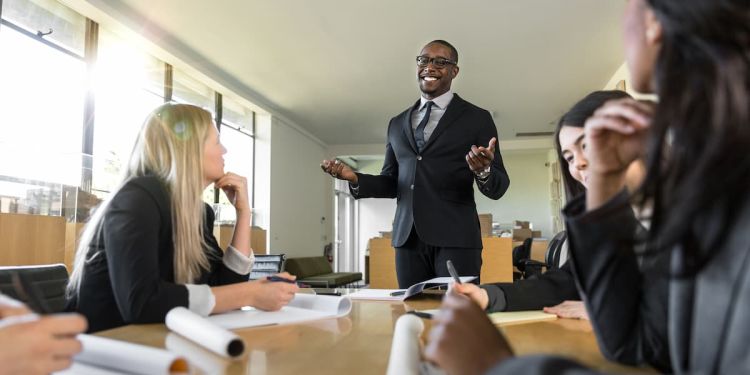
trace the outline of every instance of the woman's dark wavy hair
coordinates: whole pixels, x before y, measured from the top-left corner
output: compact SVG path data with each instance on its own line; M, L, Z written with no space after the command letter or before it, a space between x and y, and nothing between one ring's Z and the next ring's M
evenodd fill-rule
M654 206L649 243L652 250L670 249L677 245L685 249L686 261L679 273L684 275L697 272L724 241L745 202L750 186L750 62L750 6L747 0L646 0L662 26L662 43L655 67L654 83L659 102L652 124L652 133L647 146L647 175L643 186L644 202L651 200Z
M581 194L585 191L585 187L571 176L568 167L568 163L563 156L561 146L559 139L560 132L563 126L583 128L587 119L593 115L596 110L604 105L607 101L625 98L633 98L624 91L616 90L609 90L605 91L596 91L589 94L578 102L567 112L559 119L554 136L554 142L557 153L566 195L568 201Z

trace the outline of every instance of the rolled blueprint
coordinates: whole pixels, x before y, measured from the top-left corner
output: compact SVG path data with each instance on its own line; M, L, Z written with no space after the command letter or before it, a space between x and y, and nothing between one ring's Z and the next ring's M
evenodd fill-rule
M237 357L242 355L245 349L245 345L241 338L235 334L215 324L183 307L176 307L169 311L166 317L165 322L166 326L171 330L217 354L227 357Z
M165 338L165 346L167 350L189 359L190 366L199 368L204 374L224 374L232 360L218 355L210 351L180 335L170 331Z
M419 342L419 338L425 326L419 317L409 314L404 314L396 322L388 366L387 371L387 375L419 375L421 366L421 351Z
M123 372L139 374L168 374L174 372L188 372L189 368L186 360L178 355L165 350L91 335L81 334L76 337L82 342L83 350L74 357L74 361Z

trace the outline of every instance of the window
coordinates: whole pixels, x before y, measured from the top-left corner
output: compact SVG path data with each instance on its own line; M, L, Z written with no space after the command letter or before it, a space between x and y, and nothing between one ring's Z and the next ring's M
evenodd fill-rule
M111 191L120 180L126 166L134 144L145 119L152 110L164 102L163 96L164 64L158 60L142 52L110 32L100 29L97 60L94 70L94 91L96 100L94 142L93 179L92 190L101 196Z
M248 183L251 205L253 190L253 168L254 146L253 129L254 115L252 111L244 107L236 101L226 97L222 97L222 115L220 131L220 138L223 145L227 150L225 157L225 171L235 173L246 178ZM219 216L219 221L226 222L231 222L236 220L235 212L230 203L224 194L219 194L218 198Z
M0 160L0 198L0 211L37 214L60 214L63 185L79 186L81 181L83 112L86 90L86 66L82 54L85 37L85 18L52 1L30 1L6 0L2 2L2 24L0 28L0 48L3 52L0 61L0 129ZM51 34L38 37L37 32L46 33L51 30Z

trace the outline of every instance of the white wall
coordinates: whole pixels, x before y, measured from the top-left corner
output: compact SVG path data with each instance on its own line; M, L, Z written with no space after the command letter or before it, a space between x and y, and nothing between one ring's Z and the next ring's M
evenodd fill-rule
M535 230L541 230L544 237L552 237L552 224L550 206L550 192L547 162L548 150L539 150L537 151L519 151L503 153L503 160L510 179L510 187L503 197L496 201L483 196L475 187L475 198L478 213L493 213L493 222L504 223L510 223L514 220L531 221Z
M332 190L331 179L320 170L319 165L325 154L326 148L274 116L272 120L271 134L270 185L270 210L269 249L272 254L284 253L289 257L295 257L323 255L323 246L331 240L332 204Z

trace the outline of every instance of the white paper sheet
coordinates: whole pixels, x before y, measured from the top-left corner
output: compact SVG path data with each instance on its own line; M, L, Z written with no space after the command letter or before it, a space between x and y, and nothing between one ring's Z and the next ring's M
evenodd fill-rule
M352 299L367 300L397 301L401 301L405 299L405 294L398 295L396 296L392 296L391 293L398 292L405 292L405 289L361 289L357 291L346 295Z
M328 318L347 316L352 308L351 299L345 295L344 297L303 294L296 294L293 300L279 311L269 312L251 308L210 316L208 320L221 327L228 329L274 325L289 324Z
M168 374L172 372L186 372L189 368L187 362L184 358L165 350L91 335L81 334L76 337L82 342L83 351L74 357L74 361L111 370L139 374Z
M227 357L236 357L240 356L244 353L245 345L241 338L235 334L211 322L205 318L183 307L177 307L170 310L166 316L165 321L166 326L171 330L200 345L220 355Z

